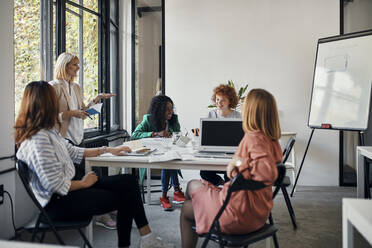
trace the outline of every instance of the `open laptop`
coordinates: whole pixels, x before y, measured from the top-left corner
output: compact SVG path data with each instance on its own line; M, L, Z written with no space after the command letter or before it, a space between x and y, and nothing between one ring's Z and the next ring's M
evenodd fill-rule
M231 158L238 146L244 135L244 132L242 128L242 119L218 119L200 118L200 134L199 151L194 154L194 156L199 157L227 158Z

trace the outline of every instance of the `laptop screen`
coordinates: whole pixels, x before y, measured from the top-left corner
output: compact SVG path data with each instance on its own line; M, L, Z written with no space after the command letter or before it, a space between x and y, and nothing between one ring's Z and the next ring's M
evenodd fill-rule
M231 152L235 152L238 146L244 135L244 132L242 128L242 123L241 119L212 119L202 118L200 121L200 150L202 151Z

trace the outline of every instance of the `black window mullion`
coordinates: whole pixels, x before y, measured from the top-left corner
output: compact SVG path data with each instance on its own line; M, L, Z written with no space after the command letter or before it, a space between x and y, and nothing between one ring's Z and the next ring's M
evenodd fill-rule
M103 82L103 62L104 58L103 43L103 29L104 31L102 16L103 5L105 1L106 0L98 0L98 2L100 18L98 18L98 34L99 32L98 39L98 58L99 56L98 63L98 92L100 93L102 92ZM103 116L105 115L101 114L99 120L99 130L103 132Z
M66 5L65 0L56 0L56 59L61 53L65 52L66 48L66 19L65 15L66 9Z
M104 1L104 10L103 14L104 24L104 45L105 49L104 56L104 69L105 67L104 76L104 89L105 93L111 92L110 91L110 38L110 1ZM106 126L105 130L107 134L108 133L110 132L111 122L110 113L111 115L111 108L110 104L105 104L105 118Z

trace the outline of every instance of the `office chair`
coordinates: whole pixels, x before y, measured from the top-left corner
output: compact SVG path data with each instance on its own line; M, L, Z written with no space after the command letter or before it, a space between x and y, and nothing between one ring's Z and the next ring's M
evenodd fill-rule
M205 238L201 248L205 248L210 240L216 242L222 247L247 247L252 244L258 241L265 239L269 237L273 237L274 244L275 248L279 247L278 241L276 235L278 229L274 226L273 219L270 212L269 223L265 223L263 227L256 231L250 233L237 235L225 234L220 231L219 219L229 202L232 193L237 191L244 190L259 190L267 187L263 182L259 182L251 180L246 180L240 173L231 181L226 198L222 206L218 212L212 224L208 233L199 235L201 237ZM278 170L278 178L276 182L279 186L284 179L286 168L282 163L277 166ZM192 228L195 230L195 227Z
M39 240L41 244L44 239L46 232L53 232L56 237L58 241L61 245L65 245L58 231L68 230L72 230L74 229L78 230L84 241L84 244L90 248L92 248L90 243L84 234L81 229L86 227L91 223L92 217L84 219L69 221L52 221L45 210L40 204L36 198L30 186L29 181L29 169L27 164L21 160L17 160L17 168L18 174L25 188L27 193L33 202L37 206L39 213L30 223L26 224L23 228L28 231L32 233L31 243L35 241L37 233L41 232L43 234Z
M290 180L288 176L285 176L282 183L280 184L276 184L275 182L274 186L276 187L273 194L274 199L277 194L279 190L281 190L286 203L286 204L294 229L297 229L297 225L295 215L290 199L289 195L286 188L290 186L291 184ZM290 154L295 142L295 140L292 136L287 143L285 148L283 151L283 162L281 163L285 164L285 163L289 157Z

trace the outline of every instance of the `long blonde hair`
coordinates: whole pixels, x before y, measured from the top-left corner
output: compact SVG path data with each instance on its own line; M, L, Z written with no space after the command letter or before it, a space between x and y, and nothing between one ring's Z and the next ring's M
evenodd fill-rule
M243 128L245 132L250 131L259 131L271 139L277 141L281 136L281 131L278 112L276 103L275 99L272 94L267 91L263 89L252 89L248 94L245 99L242 114Z
M68 81L69 80L74 80L74 78L72 78L68 75L67 70L67 66L71 61L75 59L79 59L78 57L70 53L66 52L64 52L58 56L58 58L56 62L54 73L56 79L64 80Z

